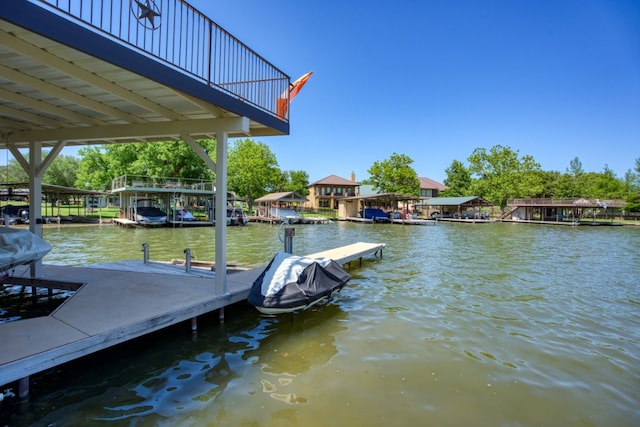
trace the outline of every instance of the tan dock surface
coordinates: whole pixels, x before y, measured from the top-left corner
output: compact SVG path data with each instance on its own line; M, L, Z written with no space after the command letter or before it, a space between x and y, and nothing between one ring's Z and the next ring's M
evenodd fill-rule
M215 295L215 272L194 268L188 274L184 267L160 263L144 263L140 261L129 261L121 263L113 263L106 267L77 267L50 265L43 265L41 278L54 280L85 283L78 291L48 316L11 322L0 325L0 385L4 385L66 362L184 321L246 299L253 283L264 268L257 268L227 275L227 294ZM350 245L307 256L331 258L342 264L373 254L381 254L384 244L360 243Z
M311 258L327 258L332 259L341 264L344 264L363 257L369 254L381 254L385 244L380 244L359 242L353 244L313 254L307 256Z

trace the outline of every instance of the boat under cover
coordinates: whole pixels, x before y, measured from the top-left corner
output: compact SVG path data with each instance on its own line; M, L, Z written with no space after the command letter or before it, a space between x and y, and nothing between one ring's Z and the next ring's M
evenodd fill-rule
M332 293L341 289L350 279L350 275L336 262L327 258L312 258L293 255L283 252L278 252L273 258L265 269L254 282L248 297L248 302L261 312L267 314L275 314L291 312L308 308L315 304L331 297Z
M0 273L9 270L17 266L37 261L46 255L51 249L51 245L43 239L27 230L4 227L0 227Z

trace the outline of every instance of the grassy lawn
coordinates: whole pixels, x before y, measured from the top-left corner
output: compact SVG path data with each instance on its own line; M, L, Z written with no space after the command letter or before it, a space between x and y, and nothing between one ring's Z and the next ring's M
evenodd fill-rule
M88 218L117 218L119 214L119 207L93 208L84 208L84 206L76 205L63 205L51 207L51 204L47 203L42 205L41 215L44 217L59 216L63 217L76 216L85 216ZM0 207L8 205L29 207L27 203L12 201L8 203L4 202L0 204Z
M54 206L52 210L51 205L43 206L42 211L42 216L59 216L63 217L74 216L85 216L88 218L117 218L119 214L119 207L88 208L79 207L76 205L68 205Z

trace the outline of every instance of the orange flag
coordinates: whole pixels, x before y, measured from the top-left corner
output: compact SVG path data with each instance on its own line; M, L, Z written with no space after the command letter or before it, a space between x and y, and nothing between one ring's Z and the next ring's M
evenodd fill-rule
M289 100L290 101L294 100L293 99L307 82L313 73L313 71L310 72L305 74L292 83L290 87Z
M285 92L280 97L277 101L277 115L280 117L285 118L288 109L288 105L299 92L309 79L313 73L312 71L305 74L296 80L290 85L289 90L289 95L288 100Z

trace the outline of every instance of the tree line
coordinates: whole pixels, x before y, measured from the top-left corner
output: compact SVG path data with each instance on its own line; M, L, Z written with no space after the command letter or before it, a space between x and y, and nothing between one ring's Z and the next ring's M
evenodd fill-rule
M640 212L640 158L636 158L634 169L629 169L621 179L605 164L603 172L585 172L579 159L575 157L564 172L542 170L540 164L530 155L520 155L518 151L507 146L497 145L490 148L476 148L467 159L467 163L455 159L446 170L445 189L439 194L444 197L467 196L479 196L505 209L508 200L520 198L567 198L608 199L625 200L627 210ZM381 193L392 192L409 195L419 195L420 190L418 176L412 166L413 161L408 155L393 153L387 160L377 162L368 170L370 177L365 183L371 184Z
M479 196L505 209L508 200L518 198L593 198L626 200L629 211L640 211L640 158L635 159L635 165L620 178L605 164L603 172L585 172L578 157L573 158L564 172L543 170L531 155L523 155L507 146L497 145L490 148L476 148L464 162L455 159L446 170L445 189L440 196ZM79 151L79 158L61 154L52 163L43 177L43 183L63 186L104 191L110 190L112 179L124 175L133 175L214 180L216 175L184 141L168 142L102 145L82 147ZM293 191L303 195L308 195L309 176L304 170L280 170L275 155L266 144L249 139L230 142L228 153L228 188L251 206L254 200L270 192ZM411 158L405 154L392 153L389 158L376 162L368 169L369 177L361 183L372 185L376 192L402 194L416 197L420 195L420 183ZM28 182L28 177L16 160L10 160L6 170L8 182ZM215 138L197 141L215 162L216 144Z
M109 191L114 178L125 175L134 175L190 179L215 180L215 174L194 151L184 141L167 141L169 142L96 145L83 147L78 152L78 156L60 155L53 161L43 177L43 183L68 187L101 191ZM308 174L301 170L280 170L275 156L266 144L248 139L232 141L228 151L228 189L247 202L250 209L254 200L270 192L293 191L303 195L308 195ZM7 182L28 182L28 176L15 159L7 163ZM198 140L198 142L215 163L216 139Z

